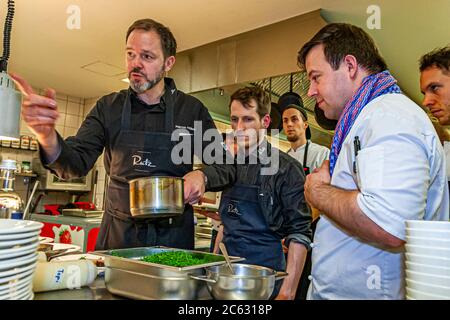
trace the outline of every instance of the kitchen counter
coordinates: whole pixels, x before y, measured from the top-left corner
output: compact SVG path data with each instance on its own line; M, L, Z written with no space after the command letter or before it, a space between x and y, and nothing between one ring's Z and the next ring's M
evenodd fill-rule
M105 285L104 276L98 276L94 282L89 286L84 287L77 289L69 290L69 289L35 293L34 300L125 300L129 298L114 295L107 290ZM202 300L206 299L207 300L211 299L208 293L208 296L201 299Z
M112 294L107 290L105 285L104 278L99 276L90 286L83 287L80 289L68 290L70 289L63 290L51 291L39 293L35 293L34 300L122 300L126 298L118 296Z

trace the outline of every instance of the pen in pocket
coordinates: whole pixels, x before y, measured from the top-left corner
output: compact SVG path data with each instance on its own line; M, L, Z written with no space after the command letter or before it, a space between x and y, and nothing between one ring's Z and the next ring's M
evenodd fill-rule
M357 170L356 169L356 159L359 151L361 150L359 138L358 136L355 136L354 141L354 153L355 159L353 163L353 170L356 175Z

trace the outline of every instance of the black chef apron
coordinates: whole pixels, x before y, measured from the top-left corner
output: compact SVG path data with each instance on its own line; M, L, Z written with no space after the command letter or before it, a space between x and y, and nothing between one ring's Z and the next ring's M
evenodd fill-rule
M186 249L194 249L194 223L192 206L186 205L183 215L172 218L165 218L145 219L132 217L130 211L129 188L128 181L133 178L152 176L172 176L181 177L192 170L192 165L174 165L171 159L171 151L176 142L171 141L171 135L174 128L173 122L175 102L177 94L176 90L169 91L165 96L165 102L162 98L160 103L165 105L165 124L163 132L151 132L131 130L131 90L129 88L123 109L121 123L121 129L115 144L111 148L110 182L107 190L105 211L96 245L97 250L151 246L159 245Z
M264 266L279 271L284 271L286 267L286 262L283 252L281 240L269 227L262 209L261 204L267 201L261 198L269 196L266 192L262 192L260 188L260 182L255 185L247 184L237 184L222 193L222 198L219 210L222 222L224 226L224 234L223 241L230 255L242 257L246 259L243 263ZM281 286L282 281L276 281L272 298L276 297Z

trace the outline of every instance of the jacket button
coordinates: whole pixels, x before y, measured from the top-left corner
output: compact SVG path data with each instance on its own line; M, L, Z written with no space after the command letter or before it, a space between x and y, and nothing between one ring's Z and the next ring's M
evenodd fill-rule
M308 278L308 280L312 281L313 279L312 275L309 275Z
M315 246L314 242L313 244L312 242L310 245L311 248L314 248Z

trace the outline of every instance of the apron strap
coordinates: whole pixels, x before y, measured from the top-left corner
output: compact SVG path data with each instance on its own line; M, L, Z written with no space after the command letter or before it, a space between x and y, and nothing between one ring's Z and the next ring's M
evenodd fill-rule
M308 153L309 141L307 141L305 148L303 163L303 168L306 168L307 166L307 157Z

